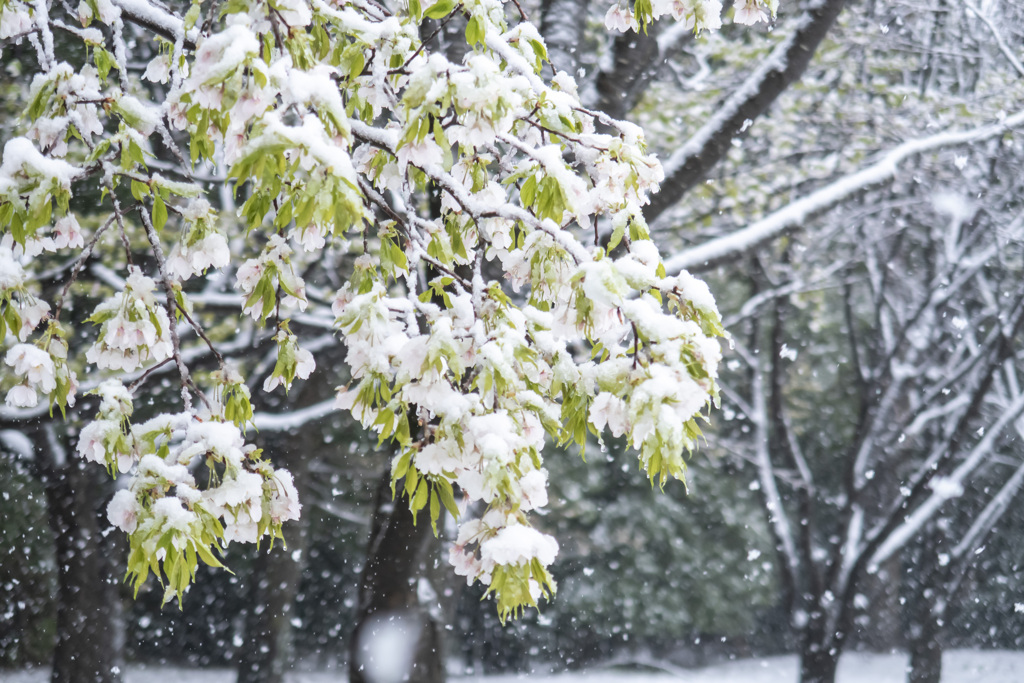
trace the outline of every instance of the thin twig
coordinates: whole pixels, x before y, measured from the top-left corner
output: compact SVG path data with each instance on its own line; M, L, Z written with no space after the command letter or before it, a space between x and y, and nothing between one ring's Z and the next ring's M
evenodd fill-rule
M173 358L167 358L145 370L133 383L129 385L128 389L130 393L134 394L135 390L148 379L148 377L160 368L173 360Z
M103 234L113 223L117 216L111 216L96 232L93 237L83 250L73 266L71 274L61 291L58 297L53 315L54 319L59 321L59 319L65 299L71 287L74 283L99 240Z
M188 368L181 355L180 346L180 339L177 331L175 310L176 304L173 285L166 267L166 261L158 234L149 216L145 210L140 210L140 215L157 264L159 274L165 293L165 302L164 306L168 317L168 324L172 345L172 355L176 364L181 382L181 394L185 410L189 412L192 410L192 399L189 390L189 386L193 387L206 405L210 408L210 403L201 390L192 382Z
M215 357L219 365L222 369L226 369L226 363L225 359L209 338L200 324L193 319L186 309L176 302L177 311L178 310L196 333L207 345Z

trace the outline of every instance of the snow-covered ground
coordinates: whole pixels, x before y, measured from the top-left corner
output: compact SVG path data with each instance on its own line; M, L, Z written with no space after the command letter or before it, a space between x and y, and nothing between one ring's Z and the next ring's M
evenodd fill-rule
M680 670L671 674L663 673L635 672L619 669L606 669L567 674L536 673L504 676L471 676L451 679L463 683L510 683L525 680L537 683L795 683L797 679L797 662L793 656L741 660L694 670ZM943 683L1021 683L1024 679L1024 651L953 651L945 653ZM843 656L839 667L838 683L904 683L906 656L851 653ZM164 667L155 668L128 667L126 683L234 683L234 673L227 670L199 670ZM41 670L0 673L0 677L7 683L47 683L48 671ZM295 673L288 679L292 683L342 683L344 676L336 673Z

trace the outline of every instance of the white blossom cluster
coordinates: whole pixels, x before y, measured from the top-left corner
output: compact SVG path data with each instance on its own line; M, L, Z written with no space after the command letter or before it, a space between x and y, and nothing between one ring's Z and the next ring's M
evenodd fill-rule
M289 472L272 468L251 444L246 444L237 424L200 418L191 413L163 414L132 426L133 400L127 389L118 380L107 380L93 391L100 399L98 418L87 425L80 434L77 449L80 456L122 473L133 471L128 487L119 490L106 508L109 521L130 536L133 556L129 561L129 571L136 574L136 587L141 584L149 570L138 573L133 562L161 560L168 580L168 595L181 594L195 570L194 563L186 568L178 567L189 552L204 554L211 564L216 561L209 549L234 541L254 543L265 535L280 536L283 522L299 518L300 506L293 480ZM195 463L206 460L215 483L200 489L193 474Z
M0 332L9 332L23 342L39 324L49 311L49 305L43 300L33 295L27 281L26 273L13 249L0 243L0 303L4 308L4 314L0 322Z
M24 378L23 383L17 384L9 390L6 399L8 405L14 407L34 407L38 402L38 391L48 395L56 389L56 369L50 354L36 346L27 344L17 344L8 350L5 357L5 363L12 368L15 375Z
M179 595L199 559L216 564L211 548L280 533L280 523L299 514L292 478L257 457L241 431L252 417L247 372L263 367L265 392L309 377L317 365L299 330L299 322L334 326L347 351L349 384L339 389L336 403L397 448L392 482L416 512L465 511L464 502L482 501L482 515L462 521L451 559L460 574L488 584L504 617L552 593L556 540L531 527L528 513L547 504L544 444L585 443L588 434L624 436L652 480L684 476L684 455L698 443L700 411L716 401L720 317L707 287L686 273L668 277L643 219L643 207L664 177L639 128L583 108L570 74L541 79L547 53L536 27L525 21L510 26L500 0L444 0L392 14L374 2L331 0L232 1L223 18L203 16L200 4L180 18L142 0L89 0L81 4L72 33L90 47L91 62L74 66L56 60L47 3L0 0L0 37L28 38L37 49L39 73L33 81L26 136L7 141L0 168L0 305L9 312L6 363L15 369L7 405L28 408L43 394L62 408L74 403L74 367L146 375L172 361L180 376L183 409L132 425L132 396L120 382L100 385L100 414L80 432L79 454L133 477L110 505L109 518L132 539L130 568L139 584L153 558L162 560L168 583ZM228 368L204 326L218 326L224 313L205 313L199 301L234 302L241 331L253 325L277 345L274 363ZM77 330L82 321L62 305L83 264L102 252L111 293L92 312L92 344L69 354L61 320ZM622 29L669 13L697 31L720 25L718 0L646 3L609 12L609 24ZM161 28L160 47L138 81L127 70L123 25L141 13ZM463 14L469 51L458 63L420 42L420 23ZM53 253L74 259L68 283L52 307L34 295L34 280ZM104 189L99 221L74 215L68 202L85 177ZM222 366L205 388L192 377L183 348L210 349ZM340 288L332 292L305 282L329 253L342 260ZM229 182L219 193L189 179L197 168L212 168ZM775 4L738 4L736 20L764 19ZM216 476L212 486L197 486L189 467L204 458ZM153 163L157 140L180 164L170 180L167 159ZM160 102L146 100L147 83L168 84ZM35 345L28 340L48 315L50 319Z
M123 292L108 299L98 306L89 320L100 327L100 333L97 340L86 353L86 361L102 369L132 371L149 361L162 362L171 356L172 347L169 337L170 322L165 309L158 303L154 294L156 283L135 267L131 267Z
M201 199L192 202L182 209L181 216L189 227L181 241L174 245L168 260L168 271L171 276L182 282L213 268L218 269L230 265L231 256L226 237L218 230L215 224L216 215L206 200Z
M723 3L719 0L638 0L632 4L619 0L616 4L611 6L605 16L605 25L609 30L623 32L631 30L636 31L646 22L666 15L671 16L687 28L699 32L705 30L714 31L722 27ZM733 20L738 24L752 25L762 21L766 22L775 15L777 8L777 0L741 0L734 4Z

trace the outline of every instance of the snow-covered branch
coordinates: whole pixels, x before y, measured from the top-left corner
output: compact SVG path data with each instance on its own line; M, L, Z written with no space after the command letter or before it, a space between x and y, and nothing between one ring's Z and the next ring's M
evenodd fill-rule
M124 18L172 42L182 41L190 48L194 48L200 34L198 28L194 27L186 31L182 19L164 9L145 0L111 0L112 4L121 11Z
M879 565L904 546L913 538L927 521L933 518L938 509L950 499L962 495L967 478L983 462L992 456L998 440L1007 426L1012 424L1024 411L1024 394L1021 394L1009 405L1003 411L996 422L985 430L985 434L967 454L962 463L947 476L936 477L932 483L932 493L916 508L888 535L871 557L869 567Z
M289 432L300 429L312 422L320 420L329 415L338 412L336 400L332 398L309 406L280 413L257 412L253 415L251 425L260 432Z
M796 540L789 518L777 485L775 467L771 459L769 429L769 417L765 393L764 378L760 370L755 370L751 389L753 413L750 417L755 426L755 449L759 488L765 502L768 519L781 555L782 568L790 585L795 587L801 566Z
M650 205L644 211L650 223L672 206L694 186L707 178L709 172L724 156L731 147L734 139L748 129L750 124L765 112L783 91L802 76L818 47L836 21L846 0L813 0L804 14L796 20L793 31L722 104L715 108L715 114L681 146L675 150L665 164L665 180L660 193L652 197Z
M989 16L974 3L973 0L964 0L965 6L986 25L1000 50L1020 76L1024 78L1024 66L1019 58L1007 44L1001 32Z
M975 519L961 541L953 548L950 554L953 558L960 559L975 551L984 538L997 524L1024 483L1024 463L1021 463Z
M963 131L950 131L906 142L885 153L878 161L863 169L839 179L812 193L793 202L745 228L683 251L665 260L666 271L672 273L685 269L704 269L743 254L789 231L798 229L812 219L859 192L891 180L899 170L899 164L910 157L941 149L990 139L1024 124L1024 112L1018 112L998 123Z
M29 27L39 69L26 102L27 135L5 142L0 170L0 338L5 346L4 418L19 420L73 407L87 388L98 411L77 442L79 455L132 477L107 512L130 537L129 572L137 586L157 568L180 599L200 560L218 566L215 553L229 542L280 536L282 523L299 515L292 479L244 440L252 427L288 431L341 408L396 450L393 478L414 513L426 507L435 525L444 507L455 515L454 487L481 504L479 519L463 518L452 560L460 574L492 586L503 618L551 593L555 540L530 526L528 513L546 502L545 439L579 443L606 429L626 439L651 479L683 478L686 454L700 442L696 419L715 397L721 321L708 287L688 274L666 278L640 209L663 176L638 127L583 108L571 76L544 77L545 44L529 22L510 25L499 1L411 6L391 14L376 4L293 0L168 10L147 0L116 0L61 7L11 0L0 14L0 36L20 36ZM286 391L318 370L342 383L336 399L283 415L253 414L252 391ZM465 58L457 63L421 39L423 19L464 18ZM718 0L702 0L682 8L659 2L657 12L709 31L722 23ZM176 367L182 391L175 405L134 410L154 377ZM74 63L55 60L50 21L70 27L67 39L83 43ZM582 237L575 225L617 225L617 255ZM143 72L128 65L127 20L149 34L132 58L148 60ZM316 350L324 343L345 352L344 369L317 368ZM74 265L54 270L61 299L51 305L39 276L56 260ZM99 174L104 195L96 202L79 202L87 177ZM256 338L266 342L258 353L227 355L227 347ZM210 487L200 488L187 464L210 466ZM331 282L329 292L306 282Z

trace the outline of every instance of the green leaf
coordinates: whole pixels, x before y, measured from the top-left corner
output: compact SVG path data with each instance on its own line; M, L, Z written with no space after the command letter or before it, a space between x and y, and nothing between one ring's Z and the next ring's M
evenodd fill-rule
M130 185L130 190L132 195L136 200L140 200L150 192L150 188L145 183L132 179Z
M435 488L431 488L429 504L431 518L432 530L435 536L438 536L437 523L438 518L440 515L440 505Z
M300 228L304 228L310 224L312 220L316 206L315 198L310 197L303 200L299 207L297 216L295 218L296 226Z
M154 225L157 230L162 230L166 223L168 218L168 213L165 203L161 197L158 194L154 196L154 201L152 213L152 220Z
M456 520L459 516L459 511L456 503L454 499L453 490L451 484L446 480L440 479L434 484L442 504Z
M116 64L112 55L103 48L97 47L94 51L94 62L101 80L105 80L111 69Z
M28 117L33 121L42 116L47 109L51 97L55 91L56 84L51 80L37 90L27 110Z
M625 225L620 223L613 231L608 243L607 250L609 253L619 245L625 233Z
M425 14L428 18L435 19L440 19L445 17L452 12L456 5L456 0L437 0L439 1L426 10Z
M426 506L428 499L429 488L427 480L422 477L410 504L410 509L414 518L414 525L415 525L418 512Z
M645 34L647 33L647 26L653 19L653 8L651 0L635 0L634 5L634 14L638 24Z
M484 41L485 37L485 31L483 22L478 15L473 15L468 22L466 27L465 34L467 42L471 47Z
M419 477L418 472L415 468L410 468L406 475L404 491L407 496L411 498L415 493Z
M534 39L529 39L529 43L533 49L538 58L546 62L550 60L546 49L542 42Z
M196 549L200 558L203 562L212 567L223 568L224 566L210 551L204 544L197 544Z
M200 15L200 5L198 2L194 2L184 17L184 30L187 31L191 30L195 25Z
M145 161L143 152L141 148L134 140L130 140L128 147L128 155L130 160L144 167L145 167Z
M413 452L409 450L393 461L392 466L391 481L392 495L394 498L396 483L408 472Z
M521 204L525 207L532 207L536 196L537 183L535 175L530 175L524 182L520 190L520 196Z

